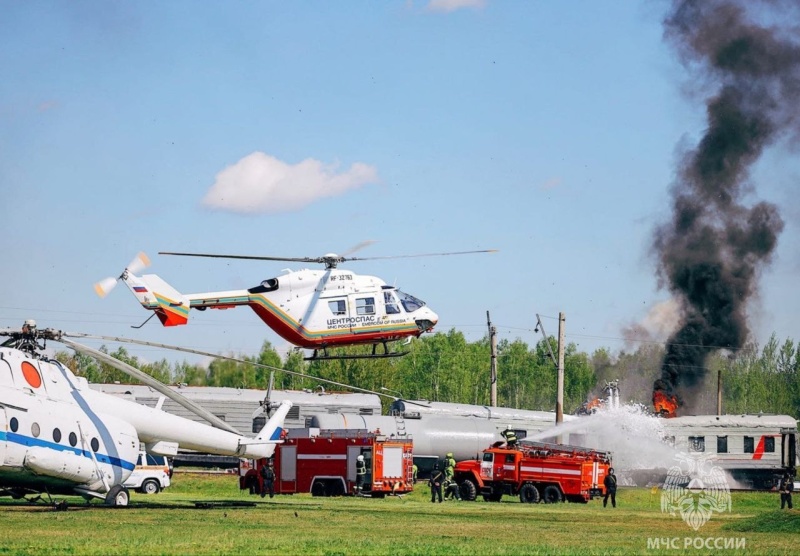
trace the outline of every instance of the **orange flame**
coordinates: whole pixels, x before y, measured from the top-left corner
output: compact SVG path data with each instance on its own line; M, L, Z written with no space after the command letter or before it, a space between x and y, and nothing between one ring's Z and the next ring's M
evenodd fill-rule
M600 408L604 405L604 401L597 397L596 397L591 400L587 402L585 406L587 410L591 410L596 408Z
M663 417L668 418L675 417L679 404L677 397L674 395L670 395L661 390L655 390L653 393L653 403L655 412Z

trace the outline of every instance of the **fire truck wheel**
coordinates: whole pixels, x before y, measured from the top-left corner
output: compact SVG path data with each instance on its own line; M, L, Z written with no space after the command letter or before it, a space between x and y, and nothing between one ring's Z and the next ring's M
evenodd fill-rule
M325 496L326 494L326 485L324 481L318 481L320 480L314 482L311 488L311 495L316 497Z
M544 489L542 498L545 503L553 503L562 502L563 498L560 490L557 486L553 485L549 485Z
M258 484L258 481L252 478L247 482L247 486L250 495L254 495L259 493L260 492L260 488Z
M468 501L474 501L477 496L477 489L475 484L472 480L468 479L464 479L459 486L462 499Z
M519 493L521 502L526 503L537 503L540 501L540 497L539 493L537 489L534 485L530 483L525 483L521 488Z
M490 494L484 494L484 500L488 502L500 502L503 496L503 492L494 488Z

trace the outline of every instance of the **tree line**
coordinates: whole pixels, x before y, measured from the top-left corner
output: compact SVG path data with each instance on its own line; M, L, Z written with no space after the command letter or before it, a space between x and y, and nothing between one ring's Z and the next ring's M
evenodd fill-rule
M166 359L144 364L122 346L109 354L140 369L163 382L187 385L266 389L273 369L284 369L292 373L274 371L274 389L313 389L321 385L313 376L391 396L488 406L490 387L490 348L488 336L476 341L467 341L462 332L452 329L447 332L439 332L398 348L409 352L406 356L393 358L305 361L301 352L293 351L283 359L269 342L265 342L258 356L227 355L240 361L217 359L206 366L186 362L170 363ZM763 347L753 343L736 352L717 352L706 361L706 380L698 389L698 408L707 414L716 411L717 373L721 371L723 390L723 413L778 413L800 417L800 345L789 339L781 343L774 334ZM573 412L595 396L600 396L607 381L619 380L621 400L650 406L653 382L660 376L660 366L664 353L663 344L643 343L633 351L600 348L589 354L579 351L573 342L565 346L565 377L564 412ZM520 340L498 342L498 405L515 408L555 411L557 369L546 343L556 352L557 339L550 337L531 346ZM85 355L60 352L55 356L74 372L94 383L132 382L131 378L110 366ZM371 346L328 351L332 354L354 353L369 354Z

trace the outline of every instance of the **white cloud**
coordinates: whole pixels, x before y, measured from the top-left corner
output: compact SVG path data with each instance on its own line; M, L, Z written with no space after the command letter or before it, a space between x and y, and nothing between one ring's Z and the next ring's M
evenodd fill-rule
M486 5L486 0L430 0L426 8L428 11L443 12L449 13L464 8L482 8Z
M293 166L263 152L254 152L218 173L215 182L208 191L202 202L206 206L227 211L252 214L285 212L298 210L322 198L336 196L370 183L376 183L378 179L377 169L364 163L353 163L347 171L337 173L338 164L326 165L314 159L307 159Z

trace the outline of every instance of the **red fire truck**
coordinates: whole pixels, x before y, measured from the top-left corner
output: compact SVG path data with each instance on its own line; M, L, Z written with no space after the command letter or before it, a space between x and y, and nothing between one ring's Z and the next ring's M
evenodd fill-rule
M455 468L454 478L459 485L462 499L474 501L479 493L488 501L499 501L503 495L519 495L521 502L534 503L541 501L552 503L566 500L585 503L596 496L602 496L605 490L603 482L611 463L611 453L571 446L536 442L522 441L512 448L499 443L484 451L481 460L470 460L458 462Z
M355 493L357 456L364 455L367 473L362 493L367 496L382 497L388 494L405 494L413 490L413 471L412 440L408 438L388 438L380 433L355 430L325 430L307 428L303 429L289 429L283 443L277 445L273 459L275 475L274 489L276 494L310 493L314 496L337 496ZM257 460L240 459L240 489L249 490L251 494L260 493L262 486L260 469L269 462L265 459Z

